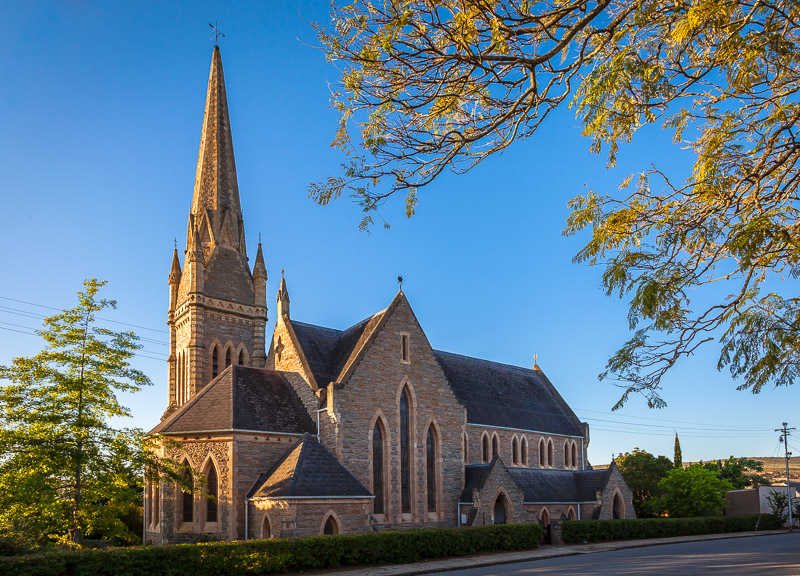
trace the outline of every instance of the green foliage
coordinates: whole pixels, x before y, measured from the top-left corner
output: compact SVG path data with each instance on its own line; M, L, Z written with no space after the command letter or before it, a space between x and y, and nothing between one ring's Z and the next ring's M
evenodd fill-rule
M694 535L778 529L781 525L768 515L747 516L688 518L666 518L568 521L563 524L563 536L565 544L575 544L618 540L670 537Z
M164 576L233 576L256 575L277 572L334 569L341 566L415 562L425 559L495 551L533 549L541 543L544 530L537 524L527 525L503 525L450 529L415 529L393 532L377 532L354 535L341 535L226 543L213 543L103 550L65 551L0 559L0 572L6 576L145 576L156 574Z
M660 502L661 507L668 512L670 517L679 518L705 516L720 513L726 504L724 495L733 488L728 481L722 480L712 471L701 465L691 465L690 467L671 470L666 477L659 482L659 488L662 494Z
M748 488L754 486L768 484L768 481L758 474L763 472L763 463L759 461L746 458L735 458L732 456L727 460L714 462L702 463L703 466L716 474L719 479L728 481L736 490Z
M770 509L770 515L777 524L782 526L787 522L789 515L788 495L785 491L781 491L777 486L775 489L769 491L766 497L768 505Z
M639 518L658 516L661 510L658 498L660 494L659 483L673 468L672 462L664 456L656 457L637 447L630 453L618 456L615 461L626 482L633 492L633 503L636 513Z
M22 538L33 544L52 539L79 541L85 535L115 539L119 542L134 542L139 539L126 528L121 518L141 501L143 463L152 459L143 448L142 430L111 427L108 418L130 416L129 410L120 404L117 397L118 392L134 392L151 383L144 374L130 366L129 361L140 347L133 332L115 332L97 325L96 313L116 306L114 301L98 298L98 292L105 283L94 279L86 281L77 306L46 319L39 333L45 341L45 349L31 358L14 358L12 366L0 366L0 380L8 380L0 388L0 445L4 446L0 460L0 531Z
M675 434L674 451L674 455L673 462L675 468L682 468L682 455L680 443L678 435L676 430Z
M532 137L553 110L572 105L594 152L608 151L609 166L614 164L621 144L632 141L643 126L660 125L686 153L687 164L671 175L650 164L624 180L618 191L593 192L572 199L565 235L588 231L590 239L574 260L604 267L602 283L608 295L630 296L628 320L634 334L610 359L601 377L619 381L625 389L617 408L633 393L642 393L651 407L662 407L660 380L675 363L709 341L720 340L719 369L726 368L755 394L767 384L793 384L800 368L800 300L786 280L800 276L800 243L797 226L800 160L798 136L800 75L800 4L791 0L771 2L700 0L695 1L551 0L535 3L502 1L489 3L410 0L384 3L354 2L331 6L331 27L314 26L329 60L339 64L342 85L331 101L342 117L332 145L348 154L343 174L310 186L309 195L321 204L350 193L364 209L363 228L368 228L381 205L395 192L405 196L406 215L415 213L419 191L447 170L463 172L520 140Z

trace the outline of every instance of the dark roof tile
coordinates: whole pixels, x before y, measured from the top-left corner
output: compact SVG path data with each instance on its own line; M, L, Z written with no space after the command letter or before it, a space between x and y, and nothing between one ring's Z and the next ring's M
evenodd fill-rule
M580 421L540 370L535 370L434 350L435 355L460 403L466 407L468 423L479 424L575 436L582 436Z
M596 491L602 491L606 484L608 477L608 470L590 470L582 471L521 468L509 468L508 471L515 483L523 490L525 503L561 503L596 502Z
M372 497L371 493L310 434L306 433L271 470L259 477L248 494L248 498L274 498L333 497Z
M203 431L242 430L291 433L299 434L315 431L315 426L296 393L284 376L282 372L233 365L229 367L221 374L176 411L152 430L150 434L179 434Z

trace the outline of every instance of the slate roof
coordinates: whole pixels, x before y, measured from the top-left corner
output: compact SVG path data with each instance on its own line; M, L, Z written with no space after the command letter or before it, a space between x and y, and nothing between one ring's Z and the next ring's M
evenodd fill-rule
M467 408L467 419L469 423L536 431L562 435L583 436L580 421L549 381L542 371L494 362L441 351L433 351L460 403Z
M516 468L508 468L508 473L524 493L524 502L529 503L561 503L596 502L596 492L603 490L610 474L610 470L587 470L583 471Z
M151 430L149 434L179 434L203 431L218 431L239 430L293 433L299 434L316 431L315 426L296 393L282 373L277 371L232 365L165 420Z
M306 433L300 441L269 471L259 477L247 495L248 498L266 498L270 499L322 497L344 497L365 498L372 497L371 493L310 434Z
M460 497L460 502L465 503L471 503L473 490L477 489L479 491L483 486L490 475L495 463L496 459L493 459L492 462L484 464L468 465L465 466L465 485Z
M319 387L323 387L332 382L338 381L349 361L359 351L381 319L385 310L365 319L351 327L343 331L292 320L290 322L316 382Z

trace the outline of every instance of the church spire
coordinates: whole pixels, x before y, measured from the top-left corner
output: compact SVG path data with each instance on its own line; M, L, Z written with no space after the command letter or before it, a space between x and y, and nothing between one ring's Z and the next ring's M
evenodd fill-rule
M281 271L282 276L277 296L277 317L280 318L285 315L288 317L289 313L290 300L284 276L284 270Z
M203 246L224 244L245 255L244 234L230 122L222 63L219 47L215 45L210 70L191 212L197 224ZM210 251L204 251L208 257Z

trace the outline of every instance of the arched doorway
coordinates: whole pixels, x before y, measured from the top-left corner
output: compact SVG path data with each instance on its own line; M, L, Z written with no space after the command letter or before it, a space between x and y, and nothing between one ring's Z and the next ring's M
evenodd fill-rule
M550 519L548 510L545 508L543 508L539 516L539 523L544 529L543 539L543 543L547 544L551 543Z
M493 516L494 520L494 524L507 524L507 511L505 499L503 494L499 494L494 504Z
M273 537L271 527L268 515L267 517L266 515L262 524L261 537L263 539L270 539Z
M618 491L615 495L613 502L613 507L612 511L613 519L621 519L625 518L625 510L624 503L619 492Z

